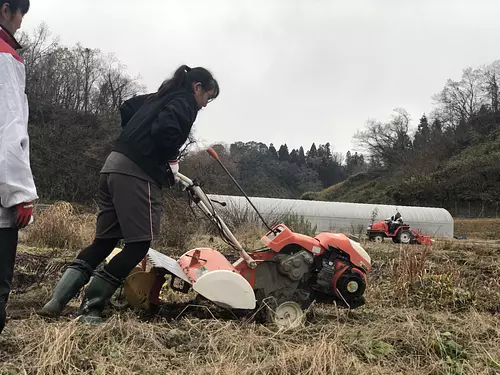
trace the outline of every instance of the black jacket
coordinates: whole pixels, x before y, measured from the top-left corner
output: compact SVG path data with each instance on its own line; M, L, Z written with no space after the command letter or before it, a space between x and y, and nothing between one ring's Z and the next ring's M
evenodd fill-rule
M198 112L198 107L192 92L184 89L168 94L165 98L154 100L151 94L135 97L123 103L120 109L123 129L115 144L114 150L127 156L161 186L173 186L172 174L168 165L168 160L174 160L178 157L180 149L187 139Z

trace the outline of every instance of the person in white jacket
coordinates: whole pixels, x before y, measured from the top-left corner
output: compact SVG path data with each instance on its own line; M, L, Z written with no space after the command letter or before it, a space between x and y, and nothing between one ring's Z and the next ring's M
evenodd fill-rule
M17 52L21 47L13 36L20 27L24 16L28 12L30 5L29 0L0 0L0 333L4 330L6 318L6 306L10 293L18 241L18 231L30 223L33 212L33 201L38 198L30 164L28 128L28 103L25 91L25 67L22 59Z

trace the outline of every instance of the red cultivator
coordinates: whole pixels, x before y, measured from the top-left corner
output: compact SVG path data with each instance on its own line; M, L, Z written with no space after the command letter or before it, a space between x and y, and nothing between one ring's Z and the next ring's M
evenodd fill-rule
M303 311L315 300L350 308L355 308L364 304L364 294L366 287L366 276L371 268L371 258L360 244L339 233L321 233L313 237L295 233L283 224L269 226L221 162L215 152L209 148L209 153L217 160L255 209L268 231L262 238L265 248L251 251L245 250L215 210L214 202L208 198L198 184L182 174L178 174L178 181L207 218L218 230L221 237L240 255L239 259L232 263L223 255L214 249L204 247L192 249L186 252L177 260L152 249L146 254L151 268L138 266L126 279L123 290L112 301L115 306L126 305L149 309L158 306L160 293L168 275L171 279L170 288L186 293L192 290L205 299L221 307L248 312L259 310L266 318L279 326L294 327L301 323L304 317Z

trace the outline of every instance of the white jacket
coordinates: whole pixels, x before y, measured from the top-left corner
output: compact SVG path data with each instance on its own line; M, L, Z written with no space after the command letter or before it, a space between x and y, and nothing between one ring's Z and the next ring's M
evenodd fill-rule
M11 34L0 27L0 206L0 227L11 226L12 207L20 203L33 201L38 198L30 165L28 126L28 117L29 111L27 97L25 93L25 79L26 79L24 62L16 51L20 46Z

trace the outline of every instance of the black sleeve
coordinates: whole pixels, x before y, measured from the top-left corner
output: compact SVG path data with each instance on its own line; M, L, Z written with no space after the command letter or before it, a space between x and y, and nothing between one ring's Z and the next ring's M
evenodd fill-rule
M186 141L196 116L194 105L187 98L175 98L166 105L152 124L151 129L151 134L159 149L164 153L164 157L169 160L173 160L177 157L179 150Z
M145 94L143 95L136 96L126 101L120 106L121 125L123 129L137 111L141 108L145 101L151 94Z

